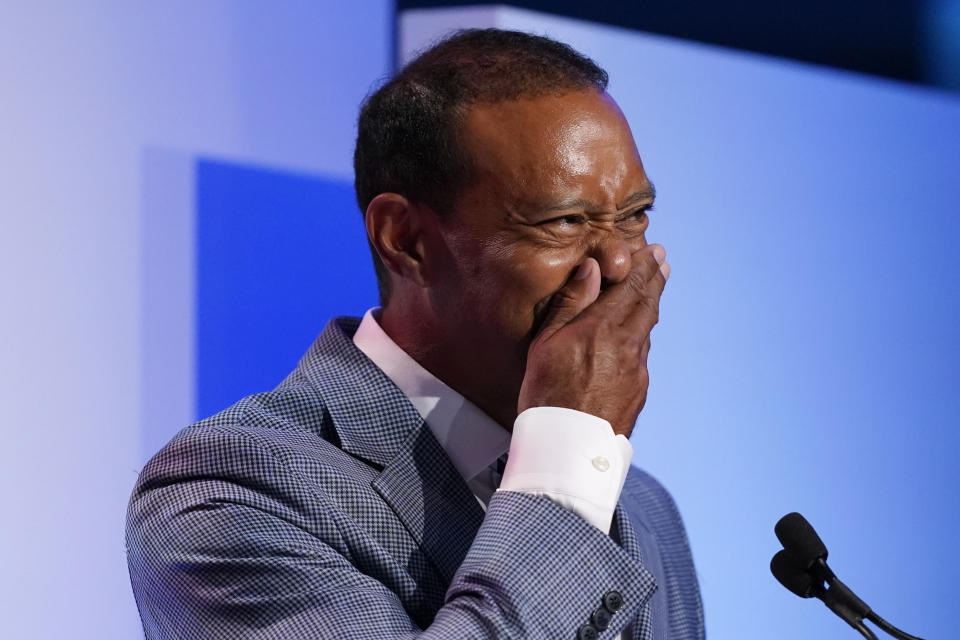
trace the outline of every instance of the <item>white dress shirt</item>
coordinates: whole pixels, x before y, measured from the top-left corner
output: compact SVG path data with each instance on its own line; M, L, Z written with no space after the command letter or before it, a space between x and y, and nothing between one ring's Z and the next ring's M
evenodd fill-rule
M537 407L528 409L517 417L511 434L468 400L431 374L398 346L382 329L374 316L380 309L370 309L364 316L354 338L355 345L383 371L411 401L472 491L484 508L495 490L523 492L545 496L576 513L607 534L631 462L633 451L629 440L622 435L615 435L609 422L596 416L567 408ZM497 460L509 450L509 458L497 489L498 474L494 470Z

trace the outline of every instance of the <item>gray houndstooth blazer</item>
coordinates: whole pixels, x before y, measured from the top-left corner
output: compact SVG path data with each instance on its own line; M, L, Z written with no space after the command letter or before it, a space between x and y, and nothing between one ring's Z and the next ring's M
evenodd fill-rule
M416 410L394 384L353 345L358 319L332 320L290 376L273 391L245 398L229 409L183 430L145 466L135 487L128 511L127 552L132 584L147 639L254 638L589 638L591 614L610 621L598 637L653 640L704 638L703 617L696 578L682 523L670 497L658 483L636 467L630 471L609 536L546 498L514 492L496 493L485 514Z

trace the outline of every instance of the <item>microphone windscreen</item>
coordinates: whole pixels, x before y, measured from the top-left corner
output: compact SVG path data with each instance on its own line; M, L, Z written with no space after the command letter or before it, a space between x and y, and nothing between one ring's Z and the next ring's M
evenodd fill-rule
M776 579L786 588L795 594L803 598L809 598L815 595L814 589L815 581L813 575L807 572L796 557L786 549L782 549L773 556L770 565L771 571Z
M820 558L826 560L828 553L826 547L810 524L801 514L794 512L786 515L778 521L775 527L775 533L782 545L794 555L804 569L808 569Z

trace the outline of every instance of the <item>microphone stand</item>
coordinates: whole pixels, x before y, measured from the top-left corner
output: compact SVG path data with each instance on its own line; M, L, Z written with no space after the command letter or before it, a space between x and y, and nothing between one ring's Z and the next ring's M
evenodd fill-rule
M862 620L852 626L859 631L863 636L869 640L877 640L877 637Z
M864 624L863 619L867 619L880 627L883 631L899 640L922 640L895 627L875 613L868 605L859 598L842 582L836 576L826 563L825 558L819 557L811 568L812 573L825 582L829 587L825 590L821 588L814 595L821 600L836 614L845 620L869 640L878 640L870 628Z
M915 636L909 634L895 627L891 624L872 611L865 617L875 624L888 634L900 640L923 640Z

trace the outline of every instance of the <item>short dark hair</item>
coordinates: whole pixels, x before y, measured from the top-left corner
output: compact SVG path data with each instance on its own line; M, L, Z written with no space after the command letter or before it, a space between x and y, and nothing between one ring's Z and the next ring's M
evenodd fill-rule
M458 31L420 54L366 100L360 112L354 159L356 197L362 213L379 193L392 192L426 205L441 215L452 211L471 172L471 161L461 142L462 110L470 106L591 89L605 92L609 75L595 63L565 44L548 38L520 32L495 29L469 29ZM382 304L389 299L390 275L371 246Z

